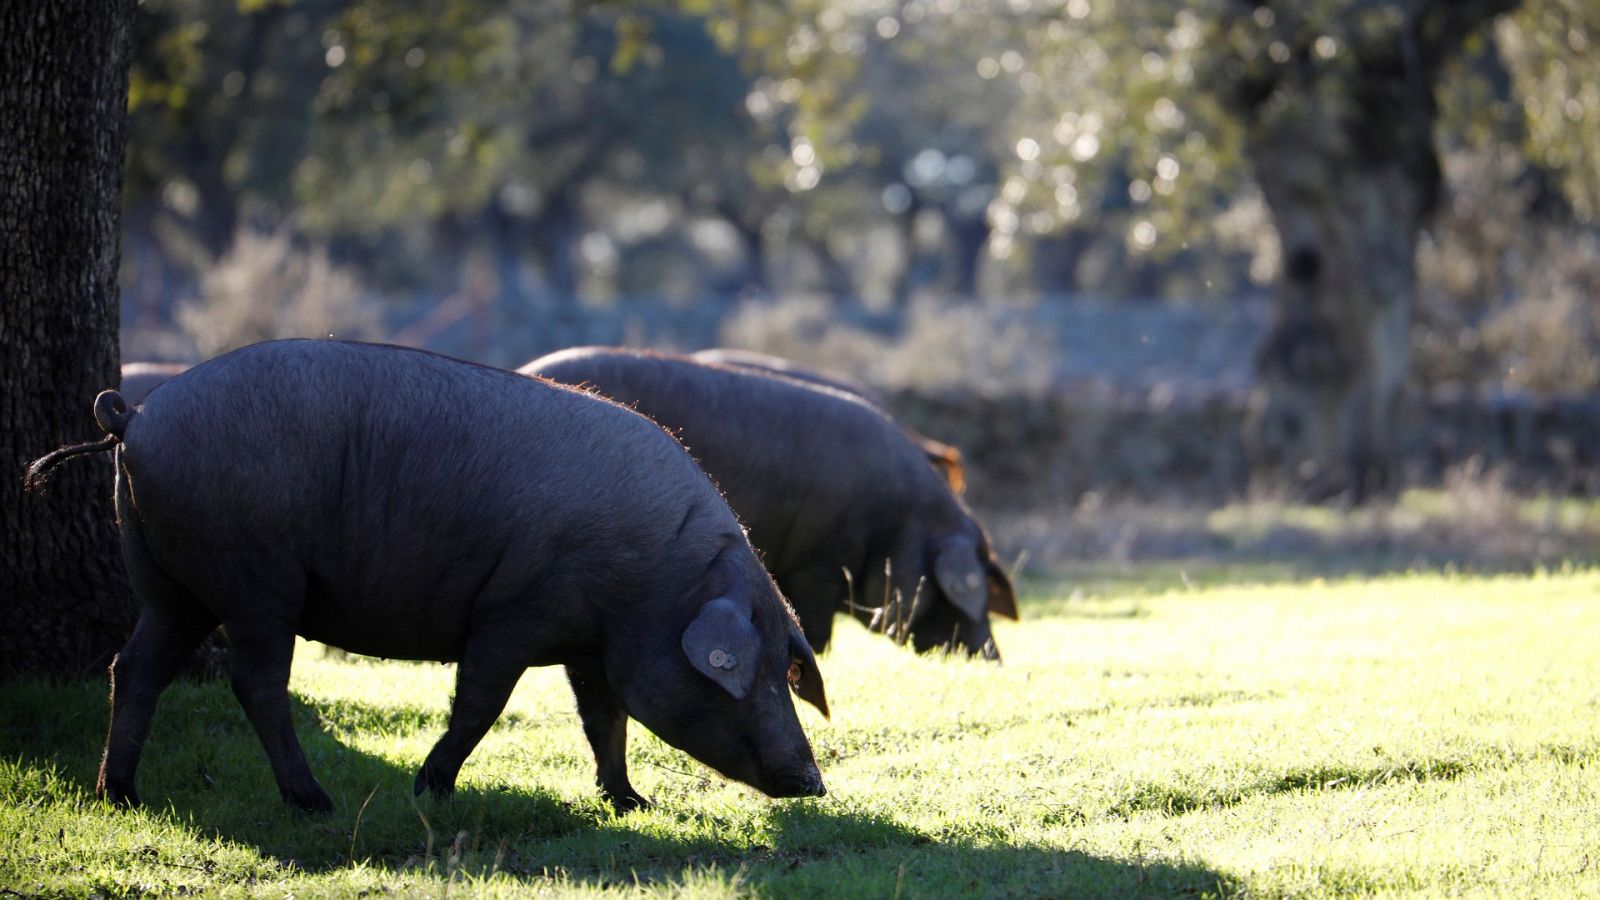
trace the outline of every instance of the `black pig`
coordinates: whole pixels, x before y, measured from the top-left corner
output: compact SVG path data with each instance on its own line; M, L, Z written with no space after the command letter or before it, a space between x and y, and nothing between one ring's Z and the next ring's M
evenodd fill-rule
M770 375L663 354L604 348L581 348L552 354L527 364L520 371L592 388L651 417L677 434L716 482L746 525L768 568L796 610L812 648L821 651L830 639L835 611L843 610L899 640L909 639L917 649L956 648L997 660L987 613L1017 617L1013 587L990 550L986 534L908 435L884 414L855 395Z
M54 452L29 468L33 488L63 458L119 444L116 500L125 560L142 611L133 635L111 665L113 717L96 790L110 801L136 804L135 771L157 698L201 639L220 623L229 637L232 686L267 751L281 794L303 810L331 810L333 802L311 773L290 723L287 687L295 634L365 654L460 663L449 726L420 769L414 788L449 795L463 761L496 719L526 667L565 664L604 793L619 810L645 803L628 781L624 743L628 715L721 773L775 796L819 796L825 789L784 684L827 713L821 676L797 623L722 498L678 443L648 419L591 395L519 375L402 348L329 341L281 341L248 346L173 377L133 412L113 390L98 396L94 411L108 439Z

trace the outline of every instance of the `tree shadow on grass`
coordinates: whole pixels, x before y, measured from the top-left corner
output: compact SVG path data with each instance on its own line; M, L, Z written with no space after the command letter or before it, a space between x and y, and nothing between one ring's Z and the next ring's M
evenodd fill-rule
M744 893L788 896L1097 896L1217 894L1228 888L1222 875L1204 867L1163 861L1111 859L1044 846L1018 846L981 823L970 833L924 833L838 796L802 801L748 800L764 806L764 826L753 827L745 814L719 822L717 814L663 804L655 812L615 818L598 799L570 804L549 793L516 786L462 787L451 802L412 799L413 768L344 745L320 725L324 718L315 706L295 699L294 723L313 768L337 802L336 813L325 817L298 814L281 804L262 748L225 683L178 682L164 695L140 771L141 793L153 813L195 833L254 848L283 867L330 874L358 864L463 879L493 877L546 885L550 879L591 887L682 886L706 881L735 882ZM0 687L0 757L54 770L86 794L93 788L107 717L104 685L21 683ZM385 706L352 711L348 700L331 717L356 714L374 723L411 724L419 712ZM675 834L671 819L694 819L694 835Z
M282 802L263 748L226 681L177 681L163 695L140 763L137 784L145 808L201 833L255 848L266 856L307 871L327 871L360 859L395 865L450 853L458 833L504 835L516 840L557 835L591 827L601 809L573 809L551 794L514 788L461 786L452 802L413 797L416 760L403 764L344 745L326 727L322 711L291 693L293 723L312 770L336 802L335 812L328 816L302 814ZM26 682L0 686L0 757L56 770L63 780L92 795L108 720L105 684L90 682L58 684ZM443 733L443 716L399 705L379 707L335 701L329 720L358 716L382 733L402 733L420 725L435 735Z

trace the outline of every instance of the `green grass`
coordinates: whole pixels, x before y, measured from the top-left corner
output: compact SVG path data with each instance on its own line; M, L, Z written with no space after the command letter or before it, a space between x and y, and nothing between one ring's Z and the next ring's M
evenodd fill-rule
M999 628L1005 666L915 656L845 623L822 663L836 715L831 723L802 710L831 793L820 800L773 802L722 779L635 727L630 754L635 782L657 808L616 818L591 786L591 761L559 671L530 671L504 717L469 760L455 801L411 803L413 771L444 726L450 668L332 658L307 645L296 660L297 725L313 766L339 805L332 817L305 817L280 805L262 750L225 685L178 684L165 696L139 778L145 809L115 812L94 800L91 790L106 720L104 685L14 685L0 689L0 890L28 894L204 893L229 895L618 893L699 896L1057 896L1600 895L1600 571L1566 571L1528 576L1407 576L1250 585L1182 578L1173 588L1098 586L1071 600L1074 585L1031 586L1023 623Z

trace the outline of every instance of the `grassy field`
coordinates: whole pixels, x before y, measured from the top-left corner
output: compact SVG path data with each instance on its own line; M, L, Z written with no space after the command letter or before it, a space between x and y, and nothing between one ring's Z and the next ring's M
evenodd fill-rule
M1022 623L998 630L1005 666L915 656L846 623L822 663L836 715L831 722L801 710L831 792L821 800L773 802L722 779L635 727L630 750L635 784L658 804L650 811L613 817L591 786L592 763L559 671L530 671L501 721L468 762L454 802L411 801L412 773L444 726L452 674L448 667L327 658L317 646L301 647L293 680L302 742L339 809L330 817L305 817L280 805L263 753L226 685L177 684L165 697L140 774L144 810L116 812L94 801L92 786L106 719L104 684L0 688L0 894L70 894L579 893L841 896L1055 896L1600 895L1600 571L1513 577L1409 576L1249 585L1180 580L1172 591L1111 584L1033 586Z

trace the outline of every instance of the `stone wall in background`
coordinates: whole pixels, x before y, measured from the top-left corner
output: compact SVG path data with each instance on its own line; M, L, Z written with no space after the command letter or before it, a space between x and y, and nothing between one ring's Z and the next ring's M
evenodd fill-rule
M1087 381L1037 395L983 395L972 391L906 389L886 393L886 404L910 427L963 450L972 501L986 508L1021 508L1075 502L1087 492L1154 498L1180 496L1193 500L1218 500L1239 496L1249 487L1250 475L1241 434L1249 399L1248 390L1203 387L1187 390L1167 385L1134 389ZM1455 466L1497 470L1517 488L1568 494L1600 494L1600 398L1547 399L1529 395L1481 395L1440 390L1410 403L1400 463L1406 485L1435 485Z

